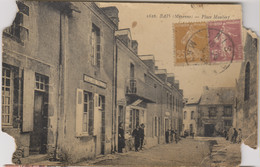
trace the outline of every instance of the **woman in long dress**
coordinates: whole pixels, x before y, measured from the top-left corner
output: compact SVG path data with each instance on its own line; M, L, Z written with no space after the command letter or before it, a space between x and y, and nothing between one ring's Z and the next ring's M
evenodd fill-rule
M125 141L124 132L123 125L122 121L119 125L118 136L118 153L122 153L122 150L125 146Z

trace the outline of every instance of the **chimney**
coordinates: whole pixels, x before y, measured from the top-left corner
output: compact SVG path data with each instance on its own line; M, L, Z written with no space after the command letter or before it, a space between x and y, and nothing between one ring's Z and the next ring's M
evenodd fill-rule
M172 85L174 85L174 74L172 73L167 73L167 82L168 82Z
M156 76L160 78L163 82L166 82L167 78L167 70L165 69L157 69L159 70L155 70L155 72Z
M155 64L154 55L139 55L139 57L146 66L154 73L155 69Z
M178 90L179 88L179 81L177 80L175 80L174 85Z
M121 29L116 31L115 34L117 38L125 44L128 48L132 49L132 40L131 33L129 28L125 29Z
M115 6L110 6L112 7L105 7L101 8L106 15L114 22L117 27L118 27L119 19L118 15L119 11L118 10Z
M138 42L136 40L132 40L132 48L135 54L137 55L138 53Z

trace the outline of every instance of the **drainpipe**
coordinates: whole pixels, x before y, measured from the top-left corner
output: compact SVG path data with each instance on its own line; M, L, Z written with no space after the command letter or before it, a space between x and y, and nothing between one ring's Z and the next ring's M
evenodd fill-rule
M116 127L117 129L116 122L116 115L117 99L117 56L118 52L116 42L116 38L114 34L113 42L114 41L113 58L113 78L112 93L113 91L112 100L112 136L111 149L111 153L114 153L116 150Z
M114 75L115 81L115 102L114 100L115 104L115 120L117 120L117 69L118 53L118 48L116 44L116 37L115 39L116 52L115 59L115 77ZM115 121L116 123L115 127L116 129L116 134L114 136L115 144L114 148L115 146L115 150L116 150L117 142L116 143L117 139L117 130L118 126L117 121Z
M163 104L163 94L164 88L162 83L161 97L161 113L160 126L160 130L159 128L160 135L158 135L159 137L159 145L160 143L160 138L162 134L161 135L162 124L163 120L162 122L163 114L163 106L162 108Z
M62 79L62 55L63 57L62 50L63 49L62 46L63 45L62 38L63 40L62 33L63 29L62 28L62 11L60 11L60 26L59 24L60 32L60 37L59 42L60 46L59 51L59 61L58 78L58 101L57 118L57 124L56 135L55 146L53 158L55 160L57 160L57 151L58 145L59 129L59 121L61 106L61 95Z

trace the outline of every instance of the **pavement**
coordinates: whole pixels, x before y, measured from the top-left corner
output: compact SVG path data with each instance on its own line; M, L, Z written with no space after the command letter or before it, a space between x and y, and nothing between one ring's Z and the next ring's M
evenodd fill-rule
M209 167L226 166L230 166L232 167L240 165L240 144L232 144L228 141L223 138L211 138L199 137L191 140L191 138L182 139L178 144L174 143L158 145L149 149L145 149L142 151L136 152L132 151L124 153L118 154L114 154L98 159L90 161L83 162L76 164L80 166L84 165L103 166L163 166L204 166Z
M223 138L219 137L209 137L211 138L203 137L195 137L194 139L190 138L183 139L177 143L164 144L158 145L148 149L145 148L139 152L131 151L120 153L101 155L97 157L93 160L84 161L76 164L69 164L75 166L181 166L183 167L188 166L223 167L229 167L239 166L241 158L240 148L240 144L234 144L227 141ZM61 162L42 161L31 165L36 165L61 166L68 165Z

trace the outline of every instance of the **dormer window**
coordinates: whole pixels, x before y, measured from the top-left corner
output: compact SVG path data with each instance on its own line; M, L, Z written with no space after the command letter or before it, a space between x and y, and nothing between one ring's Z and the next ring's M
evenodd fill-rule
M17 1L17 5L19 9L19 11L16 15L15 19L12 24L11 26L4 30L4 34L11 37L13 39L19 42L23 42L24 40L28 38L28 30L24 25L24 21L26 16L27 18L29 15L29 7L23 3L19 1Z

